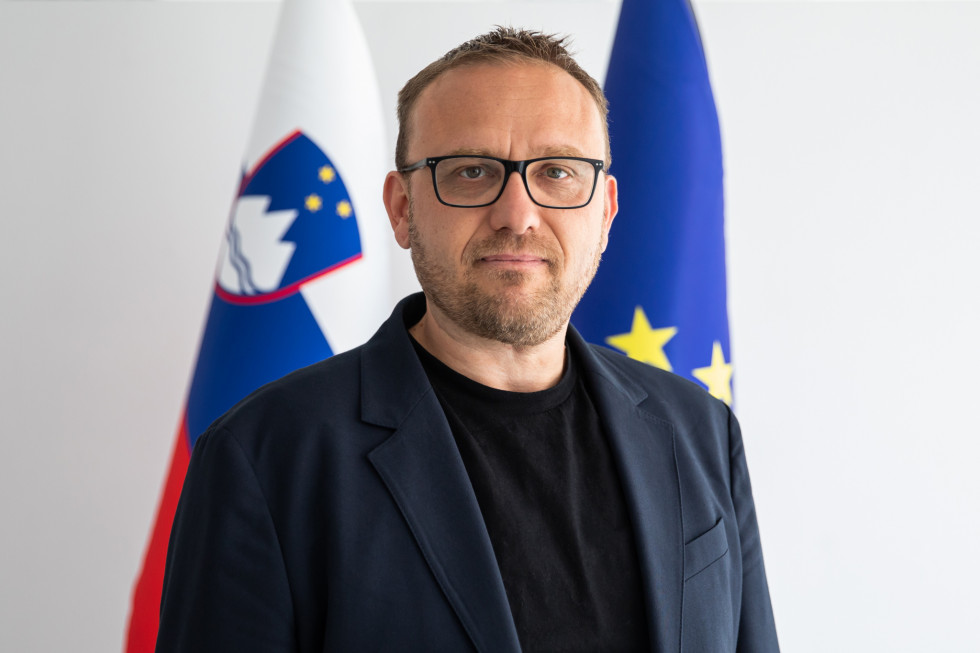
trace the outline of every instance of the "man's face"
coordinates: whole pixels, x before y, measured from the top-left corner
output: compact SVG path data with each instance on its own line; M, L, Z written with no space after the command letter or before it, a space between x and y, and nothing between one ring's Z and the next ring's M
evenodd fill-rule
M428 168L407 174L390 173L385 186L385 201L398 243L410 249L419 281L429 300L456 325L478 336L522 347L538 345L561 331L595 273L617 205L615 179L601 173L591 203L579 209L549 209L533 204L519 175L511 173L501 197L489 207L459 208L442 205L436 197ZM408 153L409 162L432 156L474 154L521 160L545 156L604 158L605 142L599 111L586 89L567 73L548 63L467 65L444 73L421 94L414 111Z

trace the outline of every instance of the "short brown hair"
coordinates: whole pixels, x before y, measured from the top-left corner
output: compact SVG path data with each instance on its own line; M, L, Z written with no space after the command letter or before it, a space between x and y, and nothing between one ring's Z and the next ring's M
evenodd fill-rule
M406 161L411 113L422 92L443 73L459 67L481 63L541 62L553 64L568 73L586 88L595 102L601 117L606 147L605 158L606 168L611 164L607 118L608 110L607 101L598 82L579 66L567 49L568 37L508 27L497 26L493 31L476 37L447 52L444 56L428 65L407 82L398 95L397 115L399 128L396 144L395 158L396 168L405 168L413 162Z

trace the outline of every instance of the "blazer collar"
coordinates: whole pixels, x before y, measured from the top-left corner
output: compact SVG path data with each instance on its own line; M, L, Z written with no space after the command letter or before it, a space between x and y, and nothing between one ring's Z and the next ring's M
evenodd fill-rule
M394 429L393 435L368 455L405 517L434 576L479 651L520 651L519 643L496 560L474 492L444 414L412 346L406 329L424 314L425 298L420 292L403 300L362 351L361 387L362 417L366 422ZM646 602L646 610L652 648L658 651L679 651L683 564L680 494L672 424L643 408L649 393L626 372L595 352L571 326L567 341L582 368L612 450L634 528Z
M362 418L367 422L395 429L392 435L367 455L400 509L432 573L478 651L519 653L520 646L500 572L475 494L442 409L409 340L406 327L420 318L425 306L422 294L404 299L374 337L365 346L362 355Z
M619 366L586 343L574 328L569 327L568 343L578 357L615 459L633 526L643 583L651 648L657 651L680 651L683 578L683 541L680 486L675 454L674 429L672 423L650 412L643 406L649 392Z
M407 297L398 303L390 316L362 349L361 380L362 418L365 422L396 429L419 402L432 394L431 386L414 350L407 329L421 318L425 311L424 295L417 293Z

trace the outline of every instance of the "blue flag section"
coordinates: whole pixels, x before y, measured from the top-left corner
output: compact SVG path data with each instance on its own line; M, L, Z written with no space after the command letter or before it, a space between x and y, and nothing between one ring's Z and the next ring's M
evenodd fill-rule
M687 0L623 0L605 85L610 107L609 121L613 164L610 171L619 182L619 209L598 274L573 315L572 321L588 341L611 347L633 358L698 381L712 394L730 404L732 400L732 372L727 309L721 144L719 126L696 20Z
M259 387L294 370L330 356L332 352L302 296L295 295L266 304L238 305L227 302L217 295L213 297L187 402L187 433L191 447L210 424L238 401Z

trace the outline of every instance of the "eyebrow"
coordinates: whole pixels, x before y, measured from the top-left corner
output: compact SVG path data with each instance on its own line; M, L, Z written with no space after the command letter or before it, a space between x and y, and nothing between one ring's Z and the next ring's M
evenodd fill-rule
M543 148L541 156L562 156L583 157L585 156L579 149L572 146L550 146Z
M572 146L546 146L540 149L536 155L528 158L553 157L584 157L581 151ZM451 151L448 155L469 156L481 156L502 158L486 148L481 148L463 147Z

